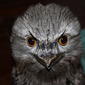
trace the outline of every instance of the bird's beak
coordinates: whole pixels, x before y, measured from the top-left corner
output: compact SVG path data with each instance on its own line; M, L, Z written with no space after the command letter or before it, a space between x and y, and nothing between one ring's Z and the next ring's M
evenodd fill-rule
M63 56L62 54L53 55L48 57L49 56L44 57L40 57L34 54L33 55L40 64L44 66L47 70L50 70L54 64L55 65Z
M45 59L41 58L44 63L45 63L45 66L49 71L53 65L53 63L55 60L55 58L56 60L58 56L52 56L51 58Z
M56 56L52 56L49 58L45 57L47 58L40 57L36 57L37 61L41 64L48 70L50 70L54 64L55 65L63 56L61 55L54 55Z

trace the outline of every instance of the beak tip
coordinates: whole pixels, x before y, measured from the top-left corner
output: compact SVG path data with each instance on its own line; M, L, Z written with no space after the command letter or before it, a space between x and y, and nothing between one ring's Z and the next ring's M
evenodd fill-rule
M50 64L49 63L46 67L49 72L51 68Z

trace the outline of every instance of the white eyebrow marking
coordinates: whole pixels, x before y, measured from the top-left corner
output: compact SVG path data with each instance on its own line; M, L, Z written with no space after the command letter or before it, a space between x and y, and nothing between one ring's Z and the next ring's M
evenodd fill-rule
M67 30L64 30L64 31L60 33L59 31L54 37L54 40L58 38L62 35L66 33L64 32Z

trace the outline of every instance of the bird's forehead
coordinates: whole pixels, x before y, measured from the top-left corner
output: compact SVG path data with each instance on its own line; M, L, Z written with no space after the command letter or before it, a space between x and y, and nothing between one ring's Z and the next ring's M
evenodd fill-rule
M40 5L37 5L34 7L29 8L23 17L23 20L22 18L18 19L18 21L16 22L18 22L14 28L15 30L16 28L16 33L18 29L18 31L21 36L29 35L29 31L37 38L41 41L42 40L46 40L48 38L50 40L54 40L54 39L59 37L65 30L66 33L70 33L72 35L76 35L78 33L79 29L80 29L79 24L77 20L72 14L68 8L64 8L56 5L57 4L52 4L45 6L38 4Z
M49 41L54 41L55 39L59 38L64 32L65 34L74 35L78 34L78 31L77 31L78 29L75 30L75 29L74 29L75 27L74 27L74 23L70 23L69 25L67 25L67 21L64 21L62 22L62 21L60 23L56 23L56 21L54 23L53 22L50 22L50 20L48 22L46 22L46 25L44 24L44 20L40 22L42 22L42 25L39 25L39 22L38 25L37 24L32 25L32 27L30 27L31 28L31 31L32 33L36 38L38 38L39 40L42 41L42 40L47 40L48 39ZM58 26L57 24L59 24ZM45 25L45 26L44 25Z
M49 4L51 5L44 6L40 4L34 7L30 7L32 8L28 9L25 18L26 16L25 21L26 19L27 23L29 23L31 29L30 29L34 35L38 38L40 38L40 40L49 38L52 39L53 39L54 35L58 33L59 29L60 22L63 20L63 17L61 17L59 18L60 11L61 7L54 4ZM61 21L59 20L61 19Z
M42 23L42 25L40 25L40 23L37 22L37 23L34 24L32 22L30 29L31 32L36 38L38 38L40 41L49 39L50 41L53 41L55 38L59 37L65 31L65 28L59 27L56 25L57 23L53 23L53 22L51 22L50 20L49 21L47 20L47 23L46 20L38 21ZM45 22L44 22L45 21ZM37 23L38 23L38 24ZM32 25L33 24L33 25Z

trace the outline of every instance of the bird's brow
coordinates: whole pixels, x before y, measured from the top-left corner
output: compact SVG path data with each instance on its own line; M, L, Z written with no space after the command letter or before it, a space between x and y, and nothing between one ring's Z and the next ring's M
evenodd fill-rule
M36 40L39 41L30 31L29 32L31 36L32 37Z

